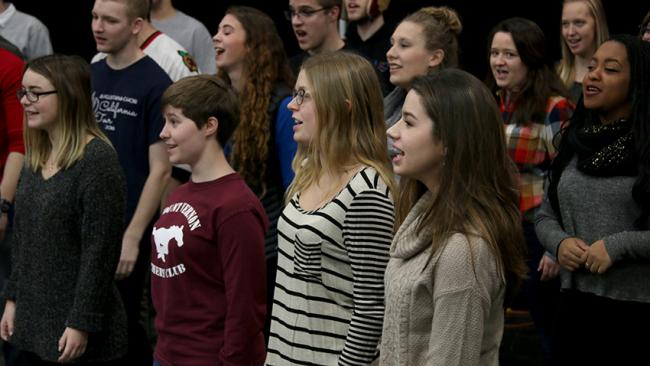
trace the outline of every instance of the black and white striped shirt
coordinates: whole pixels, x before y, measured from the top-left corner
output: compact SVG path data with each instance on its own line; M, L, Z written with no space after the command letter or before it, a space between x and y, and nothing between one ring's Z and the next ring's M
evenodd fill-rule
M271 332L266 365L367 365L377 358L384 311L384 273L389 257L394 217L393 201L386 185L374 169L367 167L356 174L335 198L320 208L312 211L305 211L299 205L299 194L293 197L283 212L278 224L279 244L278 268L273 306Z

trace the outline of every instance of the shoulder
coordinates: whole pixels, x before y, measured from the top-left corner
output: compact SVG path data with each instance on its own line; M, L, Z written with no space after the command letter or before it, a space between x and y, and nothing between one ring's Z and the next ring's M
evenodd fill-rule
M551 115L556 115L559 117L564 117L568 118L575 108L574 104L568 99L564 97L560 96L552 96L548 98L546 110L547 114Z
M112 159L118 157L114 149L110 144L103 140L96 137L89 141L85 148L84 153L84 158L93 163L107 159Z
M18 56L10 51L0 47L0 64L1 66L0 71L4 71L5 69L20 70L21 72L24 64L23 60Z
M394 218L394 205L392 197L386 184L374 168L369 167L365 167L355 175L345 188L343 194L350 198L340 197L349 209L346 215L346 220L351 220L370 213L379 214L383 217Z
M177 10L176 12L176 16L175 17L183 22L183 24L195 30L205 30L205 32L208 32L207 29L204 24L195 18L181 11Z
M382 196L389 197L388 187L378 172L374 168L366 166L359 171L351 180L348 185L354 196L365 193L376 193Z
M171 80L167 73L153 58L148 55L146 55L130 67L126 68L125 71L128 70L130 74L138 78L138 85L143 85L171 84Z
M95 137L85 146L82 160L84 165L84 170L91 171L104 171L110 169L115 169L119 168L119 163L116 151L115 150L112 145L99 138Z
M92 79L93 83L98 76L104 76L101 73L108 71L109 69L106 63L106 54L102 53L96 53L91 60L90 67L92 75Z
M31 26L35 25L39 27L46 28L45 26L39 19L32 15L23 12L16 9L14 14L12 17L13 20L22 22L24 23L28 23L25 25Z
M215 182L212 188L222 198L218 204L219 217L218 222L223 223L242 214L252 214L255 216L259 216L263 213L263 209L258 198L246 184L239 174L234 173L225 177L219 182Z

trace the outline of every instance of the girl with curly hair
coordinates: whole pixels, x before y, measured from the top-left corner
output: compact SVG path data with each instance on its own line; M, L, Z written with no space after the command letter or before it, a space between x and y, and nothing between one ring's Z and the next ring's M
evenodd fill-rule
M272 19L259 10L244 6L234 6L229 8L220 23L218 31L213 40L216 53L216 62L219 70L217 76L228 83L239 93L240 105L240 122L225 150L233 166L261 200L269 220L269 226L265 239L265 252L267 259L268 298L272 300L277 258L277 221L282 209L285 190L293 179L292 161L296 150L296 144L293 140L293 121L287 108L294 80L284 48Z

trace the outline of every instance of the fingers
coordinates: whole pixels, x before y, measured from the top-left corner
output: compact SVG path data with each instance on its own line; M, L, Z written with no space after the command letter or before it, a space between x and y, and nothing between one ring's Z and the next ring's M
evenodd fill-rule
M10 336L10 335L7 322L3 320L1 324L0 322L0 339L1 337L4 341L8 341Z
M574 240L578 247L579 248L583 251L587 251L589 249L589 245L585 242L582 240L578 238L574 238Z
M14 329L14 322L11 320L3 318L0 324L0 338L1 338L5 341L9 341L9 338L13 335Z
M58 350L62 353L58 359L58 362L68 362L80 357L85 351L86 343L79 340L74 337L69 336L67 330L62 336L59 341L59 346Z
M585 256L585 250L581 244L584 244L584 242L576 238L568 238L563 240L559 248L558 255L558 259L561 265L570 271L574 271L584 264Z
M124 260L120 260L116 271L115 278L116 280L120 280L125 278L129 276L133 270L136 262L132 261Z

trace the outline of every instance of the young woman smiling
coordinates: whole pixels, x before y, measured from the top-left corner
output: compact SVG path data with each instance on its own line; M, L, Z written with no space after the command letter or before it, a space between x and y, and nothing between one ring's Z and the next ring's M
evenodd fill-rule
M292 137L293 120L287 106L289 102L294 80L283 45L273 22L267 15L256 9L243 6L235 6L228 9L220 23L218 32L213 39L216 52L216 63L219 70L217 76L232 86L239 93L240 107L240 122L225 150L232 165L261 200L269 221L269 227L265 240L265 252L267 259L267 278L268 298L272 300L277 254L277 222L283 207L284 193L295 176L291 166L296 150L296 144ZM268 338L269 319L265 331Z
M577 102L582 92L582 81L587 71L587 67L594 52L609 36L608 27L603 6L600 0L564 0L562 9L561 28L561 43L562 57L557 68L557 72L567 88L570 88L570 92L573 103Z
M523 286L523 301L518 301L513 306L523 306L529 310L542 339L542 351L548 361L551 342L549 337L559 285L557 280L546 282L557 277L559 267L555 262L554 253L545 253L535 234L533 220L544 193L544 179L550 163L555 154L554 138L558 133L563 123L570 118L573 108L564 85L549 65L545 52L545 38L541 29L532 21L521 18L511 18L503 21L493 28L490 36L489 59L491 71L488 77L488 84L496 94L503 119L509 154L519 171L520 209L524 233L528 246L530 276Z
M563 131L557 157L552 163L548 193L537 218L536 229L541 242L549 252L556 253L561 268L562 292L555 332L555 365L636 364L647 357L648 333L650 326L650 263L650 165L650 109L647 102L650 98L650 44L630 35L621 35L604 42L593 55L583 82L583 101L579 102L573 118Z

